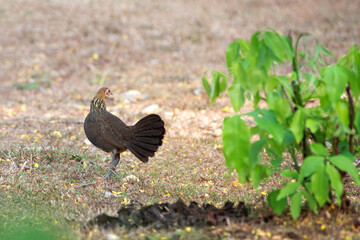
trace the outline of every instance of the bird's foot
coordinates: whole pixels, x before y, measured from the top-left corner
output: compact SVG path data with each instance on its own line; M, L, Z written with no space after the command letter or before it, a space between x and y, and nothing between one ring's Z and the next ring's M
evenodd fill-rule
M108 173L103 177L103 181L104 180L108 179L108 176L109 178L112 173L115 177L119 178L114 169L110 169Z

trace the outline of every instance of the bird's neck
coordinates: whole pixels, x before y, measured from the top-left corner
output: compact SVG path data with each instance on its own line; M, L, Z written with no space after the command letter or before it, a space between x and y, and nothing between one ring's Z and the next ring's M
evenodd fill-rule
M97 98L95 97L91 102L90 106L90 110L91 112L100 111L106 111L106 105L104 100L99 98Z

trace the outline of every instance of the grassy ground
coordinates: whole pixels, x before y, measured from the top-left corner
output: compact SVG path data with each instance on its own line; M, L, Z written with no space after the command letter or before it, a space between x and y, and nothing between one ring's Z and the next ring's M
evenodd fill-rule
M240 226L206 230L180 229L169 232L155 232L149 228L132 231L118 229L111 231L81 229L89 219L103 212L114 214L122 206L135 199L145 204L177 200L207 202L220 206L226 201L244 201L255 208L254 216L264 214L265 194L286 181L277 175L257 189L237 183L236 174L227 172L221 148L221 126L223 118L232 114L227 99L222 98L211 108L201 85L201 76L207 68L225 70L224 51L228 43L239 37L248 39L254 31L268 27L284 32L310 32L338 56L343 55L351 44L358 43L360 32L358 21L359 3L352 1L287 1L279 0L213 1L117 1L2 1L0 8L0 137L0 230L9 239L16 239L14 234L23 231L22 235L61 239L114 239L115 235L131 239L149 236L153 239L160 239L176 235L184 239L253 237L264 238L335 238L359 238L355 223L350 222L351 217L332 211L330 216L302 216L298 222L290 221L290 217L277 218L269 224L261 220ZM165 119L167 132L164 143L155 157L145 165L128 153L123 154L117 171L120 177L85 188L73 188L80 184L100 179L106 173L110 156L87 143L81 123L89 110L89 101L100 86L109 86L115 94L108 102L108 110L119 116L127 123L132 124L145 115L147 106L156 104L153 110ZM346 187L354 204L359 204L359 189L350 180ZM140 91L141 97L131 101L123 94L132 89ZM243 111L247 111L250 106L245 106Z

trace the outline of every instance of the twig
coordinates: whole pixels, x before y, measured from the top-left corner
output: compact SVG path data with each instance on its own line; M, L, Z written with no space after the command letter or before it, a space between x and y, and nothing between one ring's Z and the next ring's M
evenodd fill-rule
M97 182L89 182L91 183L87 183L79 185L73 188L75 188L75 189L83 187L87 187L88 186L97 184Z
M293 115L295 112L296 111L294 106L293 105L293 104L290 99L287 93L286 92L286 91L283 85L281 85L281 87L285 97L288 101L291 108Z

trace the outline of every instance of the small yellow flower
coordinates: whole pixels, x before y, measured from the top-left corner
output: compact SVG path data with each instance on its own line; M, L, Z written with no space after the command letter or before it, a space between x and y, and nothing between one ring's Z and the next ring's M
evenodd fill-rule
M321 230L324 230L326 227L326 225L324 224L321 225Z
M86 161L84 161L83 164L84 168L88 167L87 166Z
M126 34L122 34L122 38L123 40L127 40L128 39L128 35Z
M191 227L186 227L185 230L186 232L190 232L192 230Z
M59 136L57 137L62 138L62 134L58 131L54 131L53 134L54 135Z
M27 105L26 104L22 104L20 107L22 111L26 111Z
M226 106L220 110L224 111L222 112L229 113L233 113L234 112L232 108L228 106Z
M92 59L97 60L99 59L99 55L97 53L93 53L92 55Z
M125 197L123 201L122 200L121 204L126 205L130 203L130 201Z
M39 167L38 163L34 163L34 167L37 168Z
M24 138L27 140L30 140L30 136L26 134L23 134L19 137Z
M36 63L33 67L35 71L39 70L40 66L37 64Z

